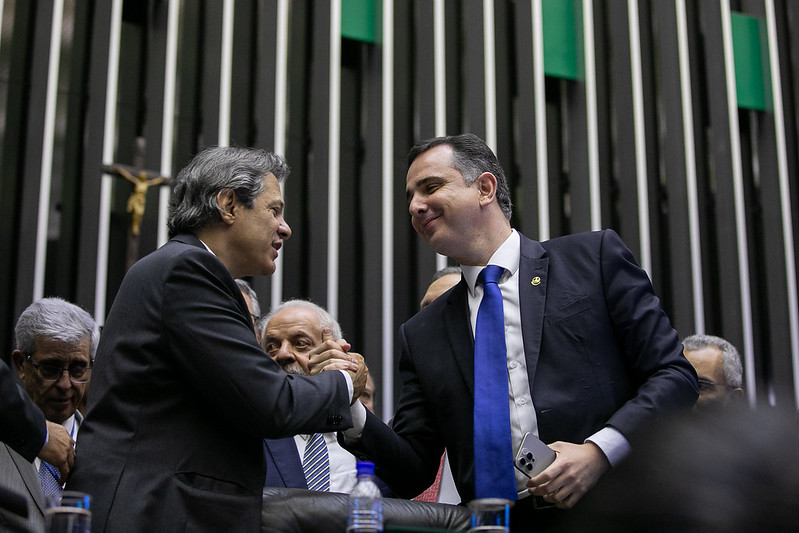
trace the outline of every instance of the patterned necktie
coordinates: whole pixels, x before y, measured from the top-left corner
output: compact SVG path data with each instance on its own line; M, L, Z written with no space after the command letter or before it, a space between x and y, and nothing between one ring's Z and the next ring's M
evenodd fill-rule
M510 429L508 380L502 295L497 283L505 269L490 264L480 272L477 282L483 282L484 290L478 312L476 324L474 358L474 450L476 498L500 497L515 501L517 497Z
M309 490L318 491L329 491L330 487L329 462L327 447L322 433L317 433L312 435L306 445L303 460L303 469Z
M424 491L418 496L412 499L416 501L438 502L442 480L444 467L444 462L446 455L442 454L438 470L433 484Z
M38 473L42 487L45 496L59 493L63 490L56 475L60 476L58 469L48 463L41 461Z

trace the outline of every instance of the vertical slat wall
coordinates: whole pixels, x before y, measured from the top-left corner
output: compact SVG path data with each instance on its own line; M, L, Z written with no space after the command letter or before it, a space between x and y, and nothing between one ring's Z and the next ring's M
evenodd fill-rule
M745 385L751 402L799 404L799 333L796 284L799 181L799 7L792 0L404 0L172 0L168 1L6 0L0 3L0 201L4 215L0 229L0 348L10 354L16 316L36 297L55 294L81 304L103 320L124 274L130 214L125 211L132 185L101 170L104 163L130 164L166 175L176 173L200 148L214 144L252 145L280 151L293 169L284 191L293 235L283 250L278 276L253 280L264 310L279 299L307 297L335 311L353 348L365 355L377 379L383 417L390 417L396 392L394 373L397 326L414 313L432 273L449 260L437 256L420 241L410 226L404 191L407 149L417 140L445 133L474 132L492 143L512 183L515 227L535 238L609 227L619 232L648 271L680 336L702 331L729 338L745 356ZM167 188L152 187L149 191L137 256L148 254L163 242ZM554 68L553 55L566 47L570 73ZM761 94L761 104L748 102L745 90ZM742 24L754 33L742 40Z

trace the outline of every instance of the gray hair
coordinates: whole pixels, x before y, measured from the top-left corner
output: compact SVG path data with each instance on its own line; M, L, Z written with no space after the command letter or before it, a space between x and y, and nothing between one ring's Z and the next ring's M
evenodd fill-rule
M326 310L322 307L308 300L292 299L281 303L273 309L260 322L261 334L265 339L265 332L266 326L272 316L284 309L291 308L300 308L312 310L317 314L320 329L331 329L335 339L339 339L343 338L341 327L337 320Z
M498 204L506 218L510 220L512 213L512 204L509 186L503 169L493 152L482 139L473 134L463 134L459 135L439 137L419 142L408 153L408 167L421 154L437 146L447 145L453 148L452 167L459 171L467 183L472 184L483 172L488 172L494 175L497 180L497 191L496 195Z
M463 273L461 267L456 265L457 266L448 266L438 270L434 273L430 282L431 284L441 278L447 275L453 274L457 274L459 275Z
M722 367L724 378L727 384L732 387L738 388L742 388L742 363L740 354L735 347L728 341L722 338L711 335L692 335L683 340L684 350L695 351L707 347L714 347L720 350L722 355Z
M71 345L78 345L88 336L90 340L90 360L94 360L100 335L99 327L92 317L88 312L76 305L56 297L39 299L26 308L18 318L15 330L16 349L27 355L34 354L36 341L40 338L61 342Z
M289 168L283 158L271 152L259 149L236 147L209 147L197 154L186 167L182 169L174 180L169 205L168 229L170 238L181 233L195 234L221 219L217 197L218 193L225 189L232 189L247 209L253 208L255 199L265 190L264 176L272 173L281 184L289 174Z
M257 294L250 284L245 280L238 278L235 281L241 292L247 295L250 299L252 304L253 312L257 317L260 317L261 310Z

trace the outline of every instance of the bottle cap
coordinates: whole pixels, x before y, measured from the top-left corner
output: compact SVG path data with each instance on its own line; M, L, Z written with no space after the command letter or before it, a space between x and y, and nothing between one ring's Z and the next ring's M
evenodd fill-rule
M356 467L358 475L368 474L369 475L374 475L375 467L374 463L369 461L358 461Z

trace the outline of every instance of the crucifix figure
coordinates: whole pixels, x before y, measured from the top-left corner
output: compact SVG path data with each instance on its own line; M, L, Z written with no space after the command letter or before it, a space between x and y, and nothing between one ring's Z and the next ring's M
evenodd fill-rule
M138 242L141 223L145 211L147 190L151 187L168 184L170 178L159 175L154 171L141 170L131 166L119 164L103 165L104 172L117 177L122 177L133 184L134 188L127 201L127 212L131 214L131 220L127 254L127 263L128 269L138 258Z

